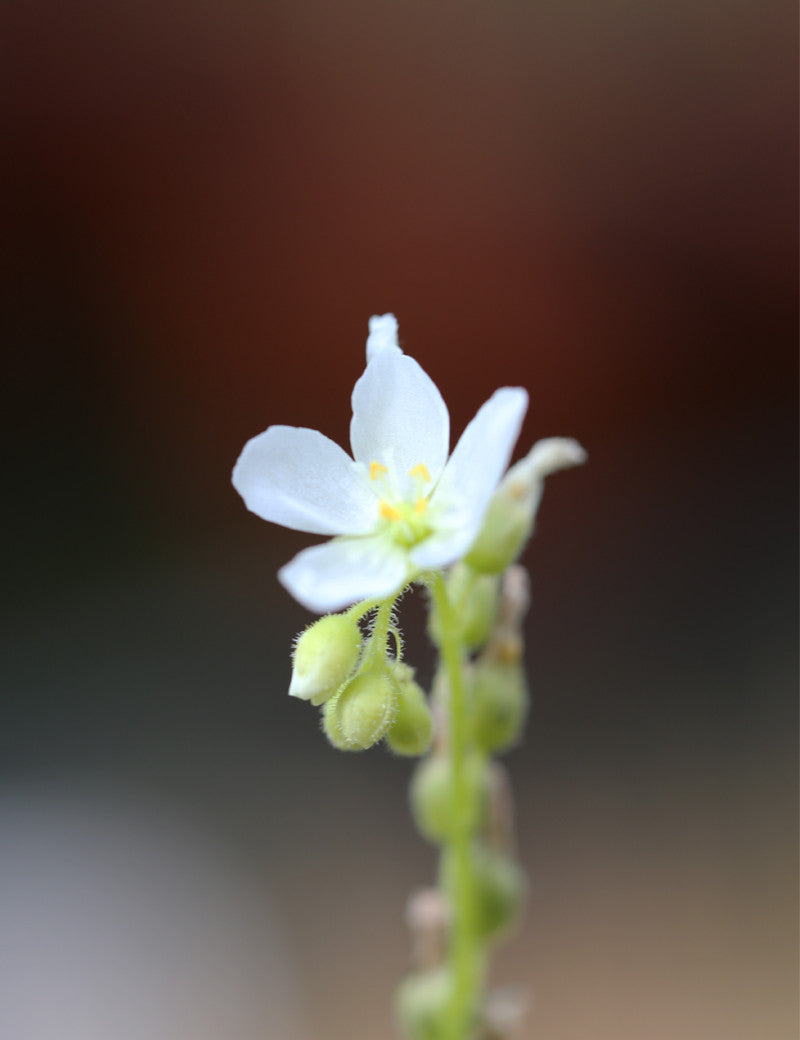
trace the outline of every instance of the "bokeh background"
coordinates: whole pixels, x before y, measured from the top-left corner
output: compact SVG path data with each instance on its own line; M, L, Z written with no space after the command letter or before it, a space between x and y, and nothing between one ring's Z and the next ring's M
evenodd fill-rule
M323 743L313 708L287 699L290 640L309 618L278 586L274 571L309 540L247 515L228 478L243 442L273 422L316 427L346 445L350 391L361 370L368 315L394 310L404 344L443 389L456 434L497 385L527 385L533 398L519 448L546 434L576 435L589 450L589 466L551 479L527 560L534 581L527 647L534 708L524 744L508 758L519 800L520 853L531 878L525 926L498 956L497 979L525 986L531 1006L520 1036L534 1040L791 1040L796 1034L796 482L795 15L788 5L744 2L388 2L32 2L5 6L1 15L2 244L5 585L0 811L0 899L3 927L0 1033L11 1040L389 1039L391 991L409 956L401 918L407 891L433 877L434 855L412 831L404 798L410 766L379 751L346 757ZM410 657L431 674L420 605L404 604Z

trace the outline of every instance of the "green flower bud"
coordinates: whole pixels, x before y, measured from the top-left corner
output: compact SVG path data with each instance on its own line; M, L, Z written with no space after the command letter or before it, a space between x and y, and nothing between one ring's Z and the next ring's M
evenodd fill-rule
M291 696L310 701L317 707L329 699L353 673L358 663L363 636L357 622L345 614L331 614L310 625L299 637L294 648L292 677L289 692Z
M407 976L399 985L395 994L395 1010L397 1019L403 1033L412 1040L444 1040L447 1034L447 1015L452 993L452 978L448 969L443 967L431 971L415 973Z
M510 928L517 919L525 893L526 886L524 874L517 863L505 855L486 849L476 860L475 878L477 911L476 926L479 934L486 939L497 936Z
M340 750L363 750L369 748L385 736L394 719L397 710L398 688L394 678L386 672L375 668L371 668L356 675L333 699L326 702L323 717L323 728L331 743Z
M454 831L457 826L455 799L452 787L451 759L445 754L434 754L419 765L411 781L410 792L411 809L418 829L427 838L438 845L453 839ZM486 764L481 755L469 755L464 763L469 815L466 824L470 831L476 830L483 820L486 811L488 791L488 774Z
M472 857L476 911L474 920L477 933L484 940L494 937L509 929L518 916L526 890L525 876L518 864L508 856L477 843L473 849ZM455 858L450 854L442 859L440 874L440 884L445 891L452 891L454 886Z
M452 567L447 580L447 591L459 628L460 637L467 651L478 650L488 639L496 616L499 598L499 580L495 575L479 573L462 561ZM437 614L432 611L429 622L429 633L434 642L440 643L441 634Z
M507 472L492 498L481 531L464 560L477 571L490 574L500 574L518 558L533 530L534 522L543 491L545 477L559 470L586 462L586 452L576 441L566 438L549 438L536 443L528 454Z
M501 573L517 559L531 535L533 527L533 515L525 506L524 502L517 500L502 483L491 501L486 514L482 528L465 559L469 566L481 573L496 575Z
M489 755L508 749L519 739L524 725L528 704L524 670L519 659L509 661L479 660L473 669L470 686L470 700L474 737L478 746Z
M395 667L394 676L397 681L399 693L396 716L387 734L387 743L396 754L410 756L423 755L428 749L432 740L433 721L424 691L413 679L413 670L399 662Z

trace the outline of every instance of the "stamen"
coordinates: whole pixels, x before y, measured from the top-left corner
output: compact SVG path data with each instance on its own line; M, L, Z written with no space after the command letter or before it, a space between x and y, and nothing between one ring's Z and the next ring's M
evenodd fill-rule
M431 482L431 477L428 468L424 463L419 463L410 470L408 475L414 478L420 478L426 482Z
M371 461L369 469L369 475L371 480L376 480L379 476L388 472L387 467L376 461Z
M381 516L386 519L393 521L397 521L402 519L402 515L400 511L389 503L382 499L379 503L379 511Z
M421 497L416 500L414 507L415 511L418 515L422 515L426 510L428 505L428 501L423 497Z

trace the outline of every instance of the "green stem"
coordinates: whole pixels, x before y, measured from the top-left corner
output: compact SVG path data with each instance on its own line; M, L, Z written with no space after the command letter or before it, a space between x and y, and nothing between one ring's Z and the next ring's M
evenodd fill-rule
M369 646L367 652L367 663L373 665L385 660L387 640L391 625L391 618L394 605L394 599L390 599L381 603L378 607L371 634Z
M472 827L476 814L470 802L471 792L466 773L467 757L471 740L468 723L463 653L456 616L449 600L443 576L437 573L431 584L434 603L439 622L440 650L449 685L449 748L453 797L453 838L442 852L452 857L453 865L450 896L453 918L449 956L453 982L453 988L446 1026L446 1040L468 1040L480 998L482 983L482 965L475 923L475 881L472 858Z

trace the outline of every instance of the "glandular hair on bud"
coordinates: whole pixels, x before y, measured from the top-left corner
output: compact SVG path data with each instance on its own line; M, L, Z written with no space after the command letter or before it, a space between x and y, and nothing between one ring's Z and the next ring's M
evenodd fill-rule
M412 813L419 831L433 843L442 844L452 840L458 829L457 808L453 786L452 763L447 753L435 753L420 763L411 781L410 798ZM486 815L488 791L488 771L486 763L481 755L469 754L464 763L464 775L468 793L465 808L470 815L462 824L470 831L476 831Z
M362 635L356 620L344 614L332 614L322 618L307 628L298 638L293 655L293 668L289 694L319 706L332 697L355 671L361 651Z
M386 738L389 746L397 755L416 756L424 754L431 744L433 729L433 720L424 691L413 679L413 672L400 663L396 666L395 677L398 687L397 711Z
M452 994L452 975L445 966L424 972L417 972L407 976L399 985L395 994L395 1013L403 1034L411 1040L444 1040L446 1034L447 1016Z
M358 674L331 700L326 703L323 715L323 728L331 743L340 750L364 750L372 746L385 736L395 717L397 708L398 692L396 681L387 671L371 668Z
M470 683L470 700L474 737L477 745L489 755L506 750L516 742L521 735L527 713L528 699L524 670L521 661L516 659L511 661L479 660L473 670Z

